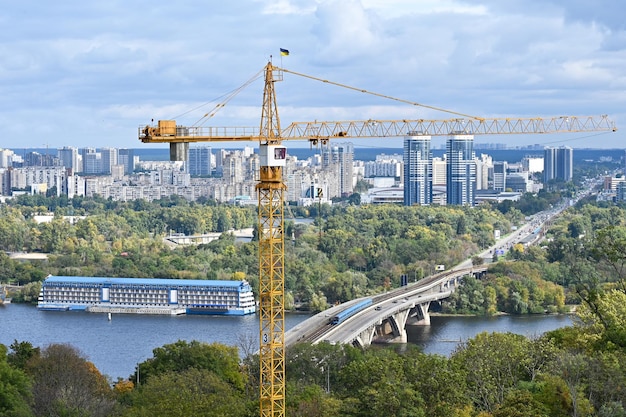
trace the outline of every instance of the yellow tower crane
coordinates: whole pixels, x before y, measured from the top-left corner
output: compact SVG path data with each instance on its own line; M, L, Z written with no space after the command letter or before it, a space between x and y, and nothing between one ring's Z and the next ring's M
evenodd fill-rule
M283 140L309 140L312 144L325 143L332 138L368 138L401 137L414 133L433 136L446 136L459 133L476 135L499 134L546 134L551 133L617 131L614 123L605 116L564 116L549 118L481 118L395 98L340 84L276 67L270 62L265 66L264 75L265 82L260 129L242 128L188 127L178 126L174 120L159 120L157 126L142 126L139 130L139 139L145 143L169 143L171 160L184 159L188 144L194 142L236 142L259 141L260 174L257 186L259 226L259 257L260 371L260 417L280 417L285 415L285 356L284 333L284 194L286 187L282 176L286 161L286 147L281 144ZM283 72L289 73L358 91L413 105L456 114L457 118L441 120L384 120L295 122L281 130L276 99L275 82L281 81Z

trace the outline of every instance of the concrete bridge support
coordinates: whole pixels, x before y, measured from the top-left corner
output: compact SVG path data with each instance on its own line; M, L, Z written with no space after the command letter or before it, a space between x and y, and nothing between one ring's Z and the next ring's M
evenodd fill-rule
M405 327L407 320L409 316L410 310L405 310L399 311L389 317L388 322L391 328L391 334L393 334L393 342L398 343L407 343L407 333Z
M362 348L371 345L373 339L376 332L376 326L373 326L363 331L354 339L353 344L354 345Z
M416 308L418 309L421 319L417 321L416 325L420 325L429 326L430 324L430 316L428 312L430 304L430 301L427 302L416 304Z

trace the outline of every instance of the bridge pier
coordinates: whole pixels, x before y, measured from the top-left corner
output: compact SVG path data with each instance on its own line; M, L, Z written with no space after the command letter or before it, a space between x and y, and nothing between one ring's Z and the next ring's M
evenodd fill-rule
M430 326L430 316L428 312L430 304L430 301L426 302L417 304L416 307L418 310L420 314L421 319L418 319L418 320L415 324L419 325Z
M391 329L391 334L394 336L392 342L397 343L407 343L407 333L405 327L407 320L409 316L409 310L402 310L394 314L389 318L389 322Z
M361 332L354 340L353 344L359 347L365 347L370 346L374 337L376 329L376 325L371 327Z

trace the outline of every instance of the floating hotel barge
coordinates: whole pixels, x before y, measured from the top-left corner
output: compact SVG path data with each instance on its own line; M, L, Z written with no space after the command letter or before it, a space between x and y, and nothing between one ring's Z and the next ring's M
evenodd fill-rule
M50 311L71 311L76 310L93 312L114 313L159 314L177 315L183 314L238 315L251 314L255 312L255 301L250 285L244 281L163 279L48 276L43 283L38 302L38 309Z

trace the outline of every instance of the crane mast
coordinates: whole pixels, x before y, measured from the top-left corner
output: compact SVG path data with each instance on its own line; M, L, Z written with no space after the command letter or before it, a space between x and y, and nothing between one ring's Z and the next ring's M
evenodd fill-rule
M286 161L286 148L280 145L280 127L274 85L278 79L274 77L274 68L270 63L266 66L264 95L260 131L260 171L259 182L256 187L258 200L259 273L260 359L260 417L276 417L285 415L285 357L284 334L284 192L286 188L283 179L283 171Z
M283 71L298 75L304 75L276 67L270 62L265 67L265 81L260 129L245 127L187 127L177 126L175 120L159 120L157 126L140 126L138 137L143 143L169 143L171 160L186 159L186 152L190 142L229 142L258 141L260 161L259 181L256 187L258 202L260 351L260 417L283 417L285 413L284 271L284 193L287 187L284 182L283 171L286 165L286 149L282 144L282 140L308 140L313 144L324 143L333 138L387 138L413 135L446 136L452 134L546 134L550 133L616 131L614 123L605 116L564 116L549 118L481 118L450 112L463 117L443 120L374 120L327 122L293 122L286 129L281 130L276 99L275 83L282 80ZM369 92L309 76L304 76L362 92ZM414 105L436 109L432 107L383 96Z

